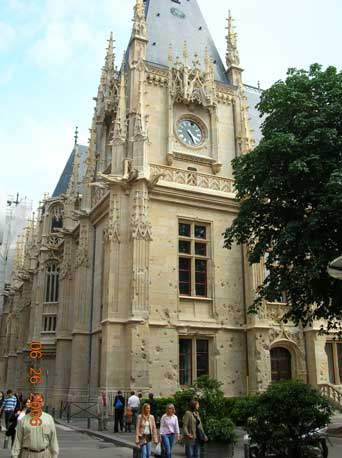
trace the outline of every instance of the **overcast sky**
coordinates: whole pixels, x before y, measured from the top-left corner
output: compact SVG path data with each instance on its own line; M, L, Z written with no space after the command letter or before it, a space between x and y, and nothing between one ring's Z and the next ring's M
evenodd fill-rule
M96 94L109 33L113 31L116 42L117 63L119 64L130 35L132 12L135 0L0 0L0 201L0 207L7 193L26 195L37 203L45 191L52 192L73 146L74 127L79 126L79 143L87 144L94 103L92 99ZM244 82L255 86L259 80L264 89L277 80L285 78L287 67L308 68L311 63L318 62L324 66L333 65L342 70L342 0L205 0L198 0L220 54L224 61L227 10L230 9L235 20L241 64L244 69ZM159 0L167 8L170 0Z

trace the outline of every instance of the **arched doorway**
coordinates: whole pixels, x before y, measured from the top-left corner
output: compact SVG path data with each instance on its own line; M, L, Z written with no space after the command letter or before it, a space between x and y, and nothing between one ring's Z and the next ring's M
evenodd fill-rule
M276 347L271 349L270 353L271 357L271 368L272 382L275 382L283 380L288 380L292 378L291 363L291 356L290 352L286 349L282 347Z

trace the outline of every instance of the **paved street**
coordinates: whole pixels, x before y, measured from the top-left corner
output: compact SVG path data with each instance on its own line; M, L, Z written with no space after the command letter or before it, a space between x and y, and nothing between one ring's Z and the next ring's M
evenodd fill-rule
M59 458L92 458L96 457L101 458L123 458L132 457L132 451L126 448L122 448L116 447L112 444L104 442L99 439L95 439L85 434L75 432L71 429L63 426L57 426L57 430L60 448L60 453ZM0 458L10 458L10 450L3 450L4 433L0 433Z
M118 447L112 444L98 438L92 437L85 433L76 432L72 429L65 426L57 425L57 430L60 447L60 453L59 458L92 458L96 457L101 458L132 458L132 450L127 448ZM342 458L342 438L331 438L333 446L329 446L329 458ZM4 435L3 431L0 435L0 458L10 458L10 449L3 450ZM239 458L243 456L242 448L239 447L236 451L235 457ZM179 447L176 452L175 456L184 456ZM113 434L104 433L104 435L113 436ZM115 435L120 436L125 437L125 435Z

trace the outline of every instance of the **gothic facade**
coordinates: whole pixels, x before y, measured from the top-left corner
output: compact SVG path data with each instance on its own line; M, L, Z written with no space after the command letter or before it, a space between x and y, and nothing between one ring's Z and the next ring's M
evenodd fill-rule
M223 232L237 214L239 203L235 197L231 159L252 150L257 132L251 132L248 100L258 96L258 90L243 86L236 35L230 14L228 19L226 65L220 59L196 0L135 0L131 39L120 70L116 69L111 35L98 91L88 147L76 145L53 195L42 202L36 222L27 228L25 250L6 298L1 320L0 355L0 386L29 391L28 373L30 365L28 342L39 341L43 345L41 390L47 394L50 404L59 405L60 400L94 398L101 390L110 394L118 390L154 391L155 395L168 395L205 373L220 379L226 396L237 396L264 390L272 380L293 377L313 384L342 383L342 367L338 368L339 347L318 335L319 325L305 330L279 321L284 306L282 302L264 304L258 315L248 315L247 309L264 274L263 265L249 267L243 248L236 246L230 251L223 248Z

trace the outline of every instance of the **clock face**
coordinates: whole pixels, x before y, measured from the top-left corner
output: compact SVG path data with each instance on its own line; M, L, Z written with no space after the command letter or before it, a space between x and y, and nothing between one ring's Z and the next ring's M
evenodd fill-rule
M176 130L177 134L180 140L187 145L192 146L196 146L200 145L203 141L203 134L202 130L197 123L192 120L183 119L178 122Z
M173 15L179 18L183 19L187 16L179 9L174 7L172 8L170 9L172 10L170 10Z

